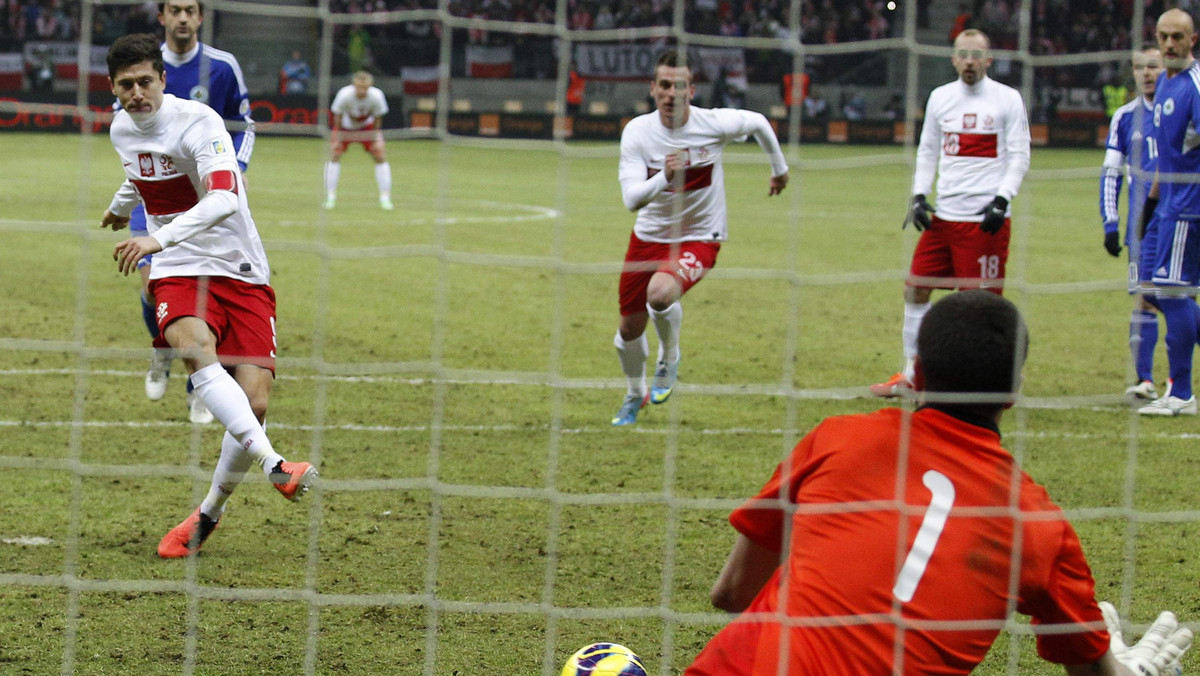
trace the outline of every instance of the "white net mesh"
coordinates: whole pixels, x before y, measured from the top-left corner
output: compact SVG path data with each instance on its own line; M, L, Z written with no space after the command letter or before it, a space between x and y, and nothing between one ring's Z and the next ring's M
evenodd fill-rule
M616 145L570 142L561 122L551 140L488 138L454 133L456 34L482 32L512 44L531 73L550 64L553 108L565 108L571 61L578 45L619 43L740 48L781 73L812 69L815 87L853 99L853 92L901 92L909 125L930 88L949 79L948 48L912 13L882 11L895 24L878 39L806 44L808 3L753 9L785 19L750 36L701 35L690 22L706 12L684 2L650 4L666 24L574 30L576 2L547 6L543 24L494 18L537 5L273 3L213 1L200 38L230 51L279 54L299 44L315 59L315 99L327 103L352 68L351 32L370 27L380 82L400 87L402 66L436 67L437 93L403 99L406 115L434 98L430 128L387 127L397 166L413 155L425 164L397 172L397 217L385 225L376 214L318 211L321 172L329 117L322 104L315 122L262 123L250 187L292 329L282 334L279 383L268 430L290 457L319 464L325 478L302 509L284 513L247 482L217 537L230 539L223 556L200 556L180 566L147 565L154 539L205 494L218 436L115 393L135 388L145 353L132 304L100 297L115 286L103 257L114 238L91 227L116 184L106 137L86 132L78 141L77 172L18 175L21 187L52 181L58 205L43 211L18 202L0 227L19 243L49 237L55 244L54 268L17 267L3 276L15 299L32 298L34 311L15 308L0 341L0 462L11 483L45 495L6 500L21 523L4 523L6 616L40 617L45 626L14 622L7 644L37 672L54 662L63 673L156 668L187 673L235 672L270 664L305 673L393 671L408 673L557 672L565 656L593 639L627 642L663 674L680 672L728 617L708 611L707 592L732 538L723 519L822 416L867 409L864 368L893 368L900 286L911 247L877 237L900 220L911 170L913 133L901 148L800 148L806 118L798 105L779 118L794 182L783 203L734 217L731 231L772 242L743 257L732 244L684 330L697 367L658 421L614 435L605 418L622 388L609 345L620 250L590 251L593 234L616 241L632 219L614 203ZM1100 151L1090 165L1071 156L1037 157L1016 204L1007 293L1031 319L1035 337L1026 396L1005 423L1006 445L1062 503L1080 531L1104 597L1143 622L1165 607L1187 615L1196 569L1190 539L1199 516L1188 493L1195 425L1145 426L1110 393L1128 369L1126 352L1097 335L1122 331L1123 276L1068 266L1058 276L1045 271L1086 246L1057 233L1094 233L1094 202L1070 204L1065 217L1058 194L1093 196ZM1125 46L1046 55L1044 17L1023 2L1005 20L995 75L1019 88L1037 123L1054 114L1055 82L1089 83L1129 53ZM107 15L126 16L141 5L98 2L80 6L77 104L88 119L88 56ZM1027 623L1013 619L982 672L1039 673ZM729 156L731 193L758 191L767 169L757 149ZM437 27L417 55L392 54L414 44L408 25ZM346 156L345 196L372 183ZM1149 11L1135 2L1126 40L1138 43ZM818 231L845 226L851 252L840 251ZM36 296L15 287L54 274ZM1050 330L1064 315L1079 322L1064 332ZM187 501L171 494L192 479Z

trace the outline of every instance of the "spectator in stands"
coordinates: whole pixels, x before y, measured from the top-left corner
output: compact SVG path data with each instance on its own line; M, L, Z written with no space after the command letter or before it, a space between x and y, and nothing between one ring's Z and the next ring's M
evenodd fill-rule
M49 49L43 46L36 49L32 54L33 60L27 65L30 87L36 91L49 91L53 86L55 67Z
M811 79L807 73L801 73L799 80L799 92L795 91L794 74L789 70L782 75L781 82L781 97L789 116L798 94L798 98L802 102L807 98L810 87Z
M571 116L576 116L581 112L583 97L586 86L586 80L583 76L579 74L576 61L572 60L568 77L568 84L566 95L567 113Z
M350 33L347 50L350 70L356 72L366 70L371 63L370 46L370 35L364 26L356 26Z
M949 42L953 44L958 35L963 31L970 27L973 22L973 18L966 3L960 3L958 13L953 22L949 35Z
M828 115L828 104L818 89L812 87L808 96L803 99L803 115L805 120L818 121L824 121Z
M883 111L886 118L893 121L903 121L905 118L905 107L903 97L898 93L894 93L885 105Z
M306 93L311 74L310 65L304 60L300 49L294 49L289 60L283 66L280 72L280 94L299 94Z
M865 96L859 92L855 91L851 91L843 95L842 114L845 119L854 121L864 119L866 114L867 102Z

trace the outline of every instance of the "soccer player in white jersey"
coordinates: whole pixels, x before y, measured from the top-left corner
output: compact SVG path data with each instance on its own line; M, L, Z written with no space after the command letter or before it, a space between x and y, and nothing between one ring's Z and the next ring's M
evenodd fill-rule
M1134 291L1141 281L1148 281L1150 271L1139 265L1143 242L1153 245L1154 237L1146 241L1138 231L1138 226L1157 164L1157 153L1154 135L1153 106L1157 77L1163 68L1161 55L1156 47L1148 47L1132 54L1132 71L1138 96L1116 109L1111 120L1100 182L1100 212L1104 235L1104 247L1109 254L1117 258L1121 252L1119 201L1122 183L1128 168L1129 178L1125 244L1128 249L1130 292ZM1126 396L1132 399L1154 400L1158 397L1153 379L1153 357L1159 330L1154 298L1149 296L1139 296L1130 320L1129 336L1132 359L1135 371L1135 383L1125 389Z
M231 139L220 116L206 105L165 94L164 63L157 39L149 34L135 34L117 39L106 55L110 80L123 110L114 115L110 136L127 176L102 217L102 225L118 230L128 225L130 211L139 200L146 206L149 235L132 237L116 245L113 255L120 272L129 275L144 256L155 254L150 284L156 299L156 314L160 331L187 367L197 394L226 429L210 490L198 508L162 538L157 551L162 558L179 558L199 550L221 518L226 501L252 464L257 464L284 497L293 501L305 493L318 473L308 462L288 462L273 449L263 426L275 371L275 303L266 256L248 207L245 188Z
M928 99L917 154L910 207L904 225L911 223L922 233L914 251L904 293L903 347L906 363L903 370L884 382L869 387L876 396L891 397L911 388L917 351L916 338L934 288L958 289L983 288L1002 295L1011 229L1009 203L1019 189L1030 162L1030 136L1024 103L1018 91L989 78L986 71L992 63L989 38L980 30L968 29L956 36L952 61L959 79L935 89ZM937 207L927 202L937 172Z
M390 194L392 178L390 165L386 158L384 139L381 130L383 117L389 110L384 93L378 88L373 86L373 76L365 71L357 71L352 78L352 84L341 88L335 96L331 108L334 126L332 137L331 157L325 166L326 210L336 207L337 186L340 174L340 159L352 143L361 143L375 161L375 177L379 193L379 206L385 210L393 210Z
M166 0L158 3L158 19L166 34L162 49L167 79L166 93L207 104L224 118L232 137L239 166L244 173L250 161L255 139L255 126L251 117L248 92L239 63L233 55L198 41L198 32L204 20L204 6L197 0ZM145 390L149 399L157 401L165 395L173 354L159 334L154 310L155 302L149 290L149 276L153 256L146 256L139 265L142 281L142 317L156 347L145 379ZM189 418L194 423L210 423L214 418L194 392L189 380L187 401ZM146 231L145 211L140 205L132 212L130 224L131 232L144 235Z
M621 134L619 180L625 207L637 213L619 285L620 323L614 342L629 388L612 425L632 425L645 402L665 403L675 386L680 358L679 336L682 319L681 297L714 266L722 242L728 237L722 156L726 144L752 135L769 156L772 167L768 196L779 194L788 184L788 167L770 123L759 112L731 109L704 109L689 105L694 95L692 72L677 52L667 51L657 61L650 90L657 110L631 119ZM659 340L658 355L652 388L646 392L645 366L649 351L644 329L652 316Z

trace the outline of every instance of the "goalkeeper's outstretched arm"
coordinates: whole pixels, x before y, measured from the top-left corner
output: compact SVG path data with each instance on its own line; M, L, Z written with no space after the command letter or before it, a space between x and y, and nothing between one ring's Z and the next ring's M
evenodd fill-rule
M780 552L768 549L754 542L743 534L739 534L726 562L710 594L710 599L714 607L733 613L744 611L779 567L780 563Z
M1110 635L1110 650L1096 663L1081 665L1063 665L1069 676L1101 675L1106 676L1180 676L1182 672L1181 657L1190 648L1193 638L1192 632L1186 627L1181 627L1173 613L1166 611L1161 613L1139 641L1131 647L1125 643L1120 617L1112 603L1101 602L1100 606Z

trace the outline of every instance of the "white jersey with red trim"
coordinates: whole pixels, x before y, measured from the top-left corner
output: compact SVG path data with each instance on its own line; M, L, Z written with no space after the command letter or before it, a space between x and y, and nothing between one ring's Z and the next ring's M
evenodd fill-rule
M936 212L941 219L956 221L982 221L980 212L998 195L1010 201L1018 191L1030 161L1030 137L1025 107L1019 92L986 76L972 86L958 80L936 88L929 96L919 145L912 193L930 195L935 169L937 174Z
M379 88L373 86L369 87L365 98L358 98L353 85L347 85L340 89L336 95L331 106L331 111L336 115L340 115L340 128L347 130L360 130L371 127L376 121L390 111L383 93Z
M250 213L232 140L220 115L204 104L165 94L160 109L148 120L137 122L123 109L115 114L110 132L112 143L123 164L127 180L115 198L109 211L126 216L133 207L129 186L145 206L148 233L152 236L197 205L207 192L205 178L217 172L231 172L238 210L208 227L189 231L185 238L155 254L150 278L205 276L223 276L254 284L269 284L270 272L264 249Z
M650 242L707 241L724 241L727 237L727 216L722 157L725 145L752 135L765 150L771 161L774 176L785 174L789 170L769 121L760 113L737 109L707 109L690 106L688 120L681 128L671 129L664 126L657 111L634 117L622 131L620 150L619 179L627 206L638 211L634 231L641 240ZM677 203L675 191L658 174L663 171L666 155L681 152L687 155L683 191ZM646 195L646 200L630 198L633 193Z

